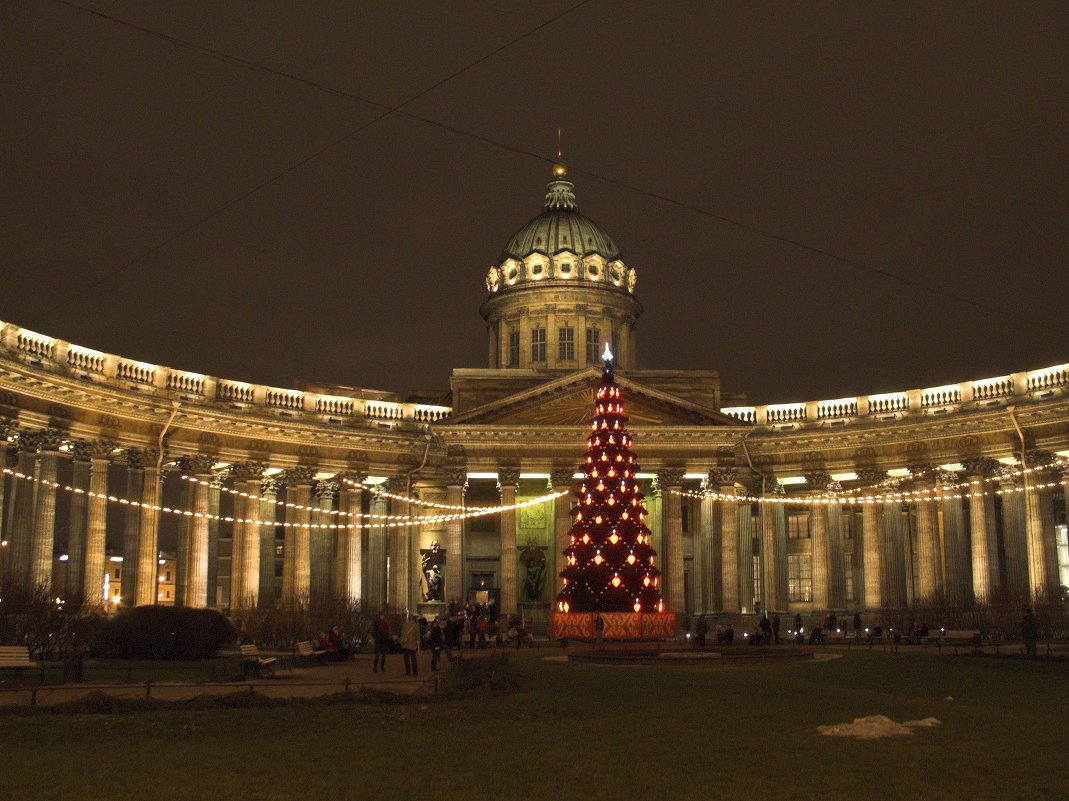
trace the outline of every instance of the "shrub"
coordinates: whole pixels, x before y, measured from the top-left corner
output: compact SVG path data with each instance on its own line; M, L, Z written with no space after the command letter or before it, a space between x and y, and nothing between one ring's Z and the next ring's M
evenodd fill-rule
M221 614L213 610L154 606L143 606L121 610L102 624L91 646L92 655L132 659L184 660L207 658L214 656L220 647L235 640L235 631L229 621Z

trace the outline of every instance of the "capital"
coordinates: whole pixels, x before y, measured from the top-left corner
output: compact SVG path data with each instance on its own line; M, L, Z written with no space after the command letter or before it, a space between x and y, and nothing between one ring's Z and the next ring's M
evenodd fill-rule
M715 488L730 487L734 487L738 473L737 468L729 466L715 468L709 471L708 480L711 486Z
M204 454L195 454L182 457L178 460L181 468L189 475L204 476L210 475L216 460L216 457Z
M574 469L558 467L551 470L550 479L550 485L554 490L563 489L567 489L571 487L573 481Z
M822 490L826 489L830 481L830 474L824 470L816 470L805 473L806 484L809 488Z
M956 490L959 482L959 475L957 472L949 471L942 471L938 477L938 482L943 491L949 491Z
M520 472L518 468L499 468L498 473L498 484L499 488L508 486L514 488L518 485L519 481Z
M867 484L874 484L878 483L886 478L886 470L872 466L861 467L856 470L859 480Z
M445 469L446 482L447 486L465 486L467 482L467 471L466 467L450 467Z
M278 491L284 486L283 482L274 476L262 478L260 488L260 493L262 496L271 495L277 495Z
M999 463L994 460L984 457L972 457L960 460L967 476L984 478L993 475Z
M328 478L318 482L315 490L317 497L321 500L327 499L332 500L337 496L339 489L339 483L336 478Z
M260 480L265 469L265 464L254 461L246 461L232 465L230 472L235 479L241 481L253 481Z
M665 468L657 472L658 481L662 490L681 487L686 472L680 468Z
M128 448L123 450L122 454L128 469L132 471L139 470L143 470L146 462L146 456L142 449L135 448Z
M285 470L282 475L287 486L310 485L314 482L315 475L317 471L314 467L303 465L299 465Z

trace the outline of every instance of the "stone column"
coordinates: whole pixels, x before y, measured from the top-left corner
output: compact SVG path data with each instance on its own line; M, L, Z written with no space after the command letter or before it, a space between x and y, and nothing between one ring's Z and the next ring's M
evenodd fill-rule
M755 607L754 547L752 502L744 500L737 503L736 525L737 531L737 569L739 600L739 612L752 613ZM747 493L752 494L752 490L746 490Z
M575 471L570 468L554 468L551 472L550 487L553 492L567 492L554 500L553 513L552 568L550 600L552 610L556 610L555 603L557 594L562 590L561 574L565 566L564 549L570 545L569 537L572 524L571 510L574 498L575 485L573 477Z
M176 546L175 581L175 606L180 607L187 605L186 601L192 533L192 517L186 513L191 513L193 506L193 485L189 480L192 476L189 457L181 457L177 462L178 471L181 475L179 490L179 510L184 512L178 519Z
M213 474L208 491L208 556L207 587L206 591L208 607L214 608L218 605L219 569L220 565L219 550L220 529L222 524L218 518L221 510L221 497L224 483L228 477L228 471L221 471ZM234 531L233 524L227 524L230 528L232 549ZM231 579L233 575L233 549L231 555Z
M99 607L103 601L103 579L105 574L108 477L111 455L115 449L114 443L104 441L88 442L88 453L91 463L89 494L87 498L85 543L82 576L82 604L89 607Z
M883 572L883 545L882 516L880 507L872 503L865 503L862 508L862 528L861 537L855 540L855 547L861 546L862 552L863 577L855 577L855 587L862 587L863 607L871 610L880 609L883 605L881 579ZM868 485L874 485L885 478L886 474L884 470L872 467L857 469L858 478Z
M767 482L766 491L769 498L775 498L776 502L763 504L760 509L762 524L762 568L763 572L761 586L764 598L764 606L762 612L787 609L788 587L786 541L786 505L782 502L786 495L785 488L773 477Z
M841 504L836 502L825 505L828 534L828 565L827 600L829 609L837 611L845 611L847 607L845 575L845 562L842 529L843 510ZM834 495L842 493L843 489L839 482L833 481L826 486L827 493Z
M413 586L416 591L416 603L427 602L422 592L423 580L420 548L429 548L436 542L441 549L442 543L446 541L446 521L432 519L449 513L439 507L427 505L422 507L422 516L429 522L421 523L418 536L413 538L412 548L413 554L413 569L416 574L413 581ZM447 491L445 486L437 482L428 484L423 482L418 488L419 497L428 503L447 504ZM448 569L448 563L453 557L447 550L445 554L446 570L442 572L441 601L445 603L455 600L460 603L459 595L452 593L446 593L444 583L444 574ZM421 565L417 570L416 565Z
M809 505L812 554L812 597L814 610L831 609L829 579L829 530L827 516L828 506L820 503L813 503ZM806 474L807 487L814 491L824 491L830 482L830 475L825 471L813 471Z
M316 493L319 511L313 522L318 526L310 530L309 544L310 552L309 585L310 605L314 608L322 608L329 602L331 595L332 558L331 549L334 529L329 527L338 523L338 516L332 514L339 489L339 483L335 478L319 480L316 486Z
M388 558L388 570L383 566L386 585L387 606L397 613L407 613L409 605L409 592L411 587L410 542L410 529L408 525L394 521L385 531L385 553ZM388 491L397 496L407 497L409 490L408 482L405 476L398 475L390 477L385 485ZM411 513L411 503L402 500L390 499L389 504L390 514L400 517L409 517Z
M947 497L942 501L943 527L943 545L945 565L946 599L949 603L960 604L972 594L970 545L966 528L964 507L957 473L947 472L940 477L941 492Z
M999 574L997 559L998 551L994 512L994 499L985 480L992 475L997 464L994 460L978 457L962 460L969 483L968 491L972 584L976 599L982 603L988 600L995 585L994 580Z
M38 487L34 497L34 515L31 545L31 563L30 586L51 594L54 551L56 508L56 482L59 460L64 456L59 450L63 440L63 433L51 428L41 432L39 442Z
M257 533L260 548L258 607L263 608L275 608L279 600L275 587L276 544L277 494L282 484L276 477L264 477L260 485L259 518L261 524Z
M938 521L938 502L930 494L934 484L925 474L929 467L925 465L915 465L908 468L914 477L913 486L915 490L929 491L928 495L923 496L915 502L916 526L916 544L917 558L913 567L917 600L927 603L941 603L944 597L943 584L942 550L940 543Z
M230 605L231 610L256 608L259 604L260 579L261 537L259 522L261 503L259 497L264 467L262 463L250 461L233 465L231 472L235 480L235 489L242 494L235 495L235 507L231 559L231 582Z
M159 587L159 512L156 508L160 501L160 472L158 464L158 451L155 447L142 450L143 474L141 500L142 506L139 512L139 530L137 568L138 572L135 587L135 605L153 605L158 603ZM124 568L124 576L129 572Z
M137 584L139 572L140 507L130 504L124 511L123 537L122 541L121 606L126 607L134 606L137 598ZM127 467L127 482L125 496L128 500L137 501L141 496L143 487L145 455L141 449L129 448L123 451Z
M192 489L192 508L194 515L191 524L191 530L188 567L185 579L186 586L185 605L194 608L203 608L208 607L209 526L211 479L215 457L207 455L199 454L189 458L189 468L192 474L197 480Z
M362 535L364 520L362 516L363 500L363 491L343 481L341 486L340 509L344 514L339 517L339 523L346 527L338 530L337 571L336 587L338 596L351 606L362 601ZM348 471L344 476L359 485L364 481L365 475Z
M75 492L71 493L67 549L68 558L64 594L69 609L77 609L82 603L84 597L83 584L85 565L88 497L86 493L90 488L91 464L91 443L79 440L72 445L72 474L71 485Z
M367 589L368 611L374 614L387 609L388 601L387 572L386 568L389 531L386 527L390 521L383 519L390 513L389 500L381 495L372 495L370 510L371 518L368 525L368 555Z
M517 612L517 553L516 549L517 535L517 516L514 508L503 512L499 515L500 537L500 568L501 604L499 612L503 622L507 622L509 616ZM498 487L502 505L511 506L515 504L520 471L515 468L499 468L498 473Z
M446 522L446 538L447 560L444 592L448 596L456 596L462 605L466 602L463 592L463 572L464 568L463 531L464 520L460 519L453 519ZM460 506L464 504L464 496L467 485L466 467L454 467L446 470L447 505Z
M713 469L709 475L710 484L723 496L718 502L717 520L721 550L720 563L721 571L720 590L720 607L724 612L733 613L740 611L738 549L739 543L738 524L739 514L735 487L736 469L728 467Z
M884 544L883 557L884 574L882 599L884 608L902 608L906 606L905 540L902 517L902 502L893 500L883 505L883 518Z
M316 469L309 466L299 466L286 471L287 499L286 508L287 524L284 551L283 604L287 609L306 608L309 602L310 562L310 542L308 525L310 521L309 506Z
M711 613L721 608L720 577L719 563L720 545L718 536L717 517L718 501L710 493L718 491L711 473L702 481L701 488L703 495L700 505L697 532L697 568L702 574L702 592L698 610L703 614Z
M1012 470L1007 468L1000 471L1000 489L1002 493L1003 543L1003 550L1005 557L1005 584L1012 598L1021 601L1029 596L1029 570L1025 502L1020 477L1012 475Z
M37 431L23 431L18 434L17 445L18 452L15 470L26 478L13 477L8 527L9 555L7 566L9 582L16 585L28 586L31 570L34 498L38 484L32 480L36 472L36 457L39 435Z
M661 469L657 474L662 495L662 525L664 549L662 560L662 568L664 572L663 594L667 608L680 614L680 622L685 611L683 542L681 500L680 494L684 473L682 469Z
M1032 598L1036 599L1045 593L1055 593L1059 586L1058 565L1055 539L1052 489L1041 485L1046 481L1043 476L1030 475L1025 477L1026 526L1029 570L1029 587ZM1030 451L1027 455L1027 466L1033 467L1050 462L1050 455L1036 451Z

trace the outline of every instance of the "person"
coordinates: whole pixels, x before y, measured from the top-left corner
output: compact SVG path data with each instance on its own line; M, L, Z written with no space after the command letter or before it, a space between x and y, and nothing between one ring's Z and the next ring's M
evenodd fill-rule
M594 620L595 640L595 649L599 651L604 651L604 620L601 615L600 611L596 611Z
M431 669L434 673L439 671L440 657L444 637L440 617L435 617L428 636L428 644L431 650Z
M699 616L695 628L695 643L696 647L705 647L708 630L708 624L704 617Z
M454 596L449 601L447 614L449 619L453 619L458 615L459 611L459 605L457 600Z
M768 617L763 615L759 624L762 637L762 643L767 645L771 643L772 639L772 624Z
M724 644L728 645L732 645L735 632L732 624L730 622L726 628L723 636Z
M861 616L859 612L855 612L853 619L853 626L855 637L858 636L863 626L863 622Z
M385 662L389 647L390 634L389 629L389 625L384 612L380 612L377 616L376 620L372 628L372 632L374 647L373 672L385 671Z
M773 635L775 644L780 644L780 631L781 621L778 612L774 612L771 621Z
M351 652L346 646L344 638L338 625L333 625L330 629L327 638L328 642L333 650L333 658L339 661L343 661L347 660Z
M402 625L400 639L404 663L405 675L419 675L417 652L420 639L420 624L418 615L411 615Z
M475 606L469 603L466 612L466 630L468 637L468 649L475 649L477 635L476 626L477 615Z
M1037 642L1039 634L1039 627L1038 622L1030 608L1025 608L1021 626L1022 636L1025 646L1025 656L1037 657Z
M336 646L332 644L326 632L320 631L317 636L316 649L328 659L334 661L337 657L337 650Z
M477 619L475 623L475 627L478 638L478 648L482 649L487 647L487 636L489 629L489 619L485 614L481 614Z
M796 634L801 632L802 628L802 618L800 613L796 613L794 620L794 629Z

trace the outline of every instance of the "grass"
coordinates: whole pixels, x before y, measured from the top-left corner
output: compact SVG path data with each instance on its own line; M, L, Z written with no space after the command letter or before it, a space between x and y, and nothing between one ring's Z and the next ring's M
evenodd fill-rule
M106 796L177 800L228 797L266 800L320 797L363 799L681 799L1051 799L1069 797L1064 749L1069 739L1069 666L1063 663L915 654L852 653L836 661L730 666L601 666L542 661L545 650L512 655L507 665L494 661L493 691L484 691L486 674L450 674L446 695L432 702L397 705L328 703L225 709L149 710L110 715L0 714L0 750L5 762L0 795L28 801ZM815 726L881 713L898 721L935 716L944 725L906 737L864 741L816 736Z

